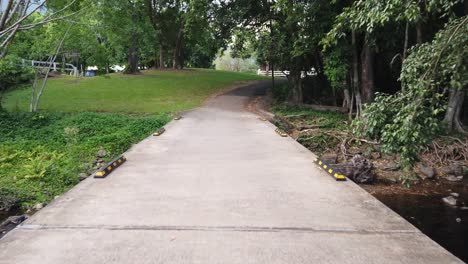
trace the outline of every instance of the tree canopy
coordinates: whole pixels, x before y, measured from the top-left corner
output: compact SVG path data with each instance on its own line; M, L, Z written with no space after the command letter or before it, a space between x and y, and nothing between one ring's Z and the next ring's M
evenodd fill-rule
M229 50L229 59L256 60L262 69L288 72L287 101L296 104L310 103L336 105L346 108L350 118L355 120L356 130L369 137L381 140L389 151L401 152L409 161L413 159L419 147L428 143L433 136L441 131L465 131L463 123L467 118L467 107L463 104L467 89L466 58L468 1L458 0L332 0L229 0L214 1L202 0L72 0L64 1L6 0L0 12L0 62L3 90L27 79L30 73L16 67L22 59L49 60L61 36L70 28L56 57L58 62L71 63L79 67L96 66L103 72L110 72L113 65L125 65L125 72L131 74L150 67L180 70L186 67L213 67L214 58L225 50Z

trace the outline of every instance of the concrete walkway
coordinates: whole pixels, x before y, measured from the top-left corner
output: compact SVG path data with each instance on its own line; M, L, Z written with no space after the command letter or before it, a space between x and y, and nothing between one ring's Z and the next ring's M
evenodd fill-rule
M211 100L208 104L185 115L183 119L168 124L166 133L159 137L150 137L135 146L126 155L129 161L105 179L89 178L39 212L0 241L0 263L22 264L119 263L133 264L148 263L239 263L286 263L462 263L459 260L352 182L337 182L312 164L314 155L290 138L282 138L275 133L273 125L244 110L244 106L252 95L261 93L265 85L255 85L239 89Z

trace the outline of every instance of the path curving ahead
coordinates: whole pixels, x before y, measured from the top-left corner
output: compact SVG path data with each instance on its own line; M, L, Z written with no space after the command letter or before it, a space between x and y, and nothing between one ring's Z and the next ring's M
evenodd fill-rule
M126 154L128 161L106 179L89 178L36 214L23 224L0 240L0 263L102 264L115 263L137 264L154 263L224 263L286 263L462 263L458 259L431 240L414 227L352 182L337 182L312 164L314 155L291 138L282 138L275 133L273 125L244 110L244 106L253 95L261 94L268 83L244 87L210 100L205 106L187 113L182 120L170 122L162 136L148 138L136 145Z

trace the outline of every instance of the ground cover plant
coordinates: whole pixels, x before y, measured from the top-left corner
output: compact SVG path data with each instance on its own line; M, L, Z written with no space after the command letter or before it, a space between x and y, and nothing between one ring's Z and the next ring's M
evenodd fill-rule
M7 207L7 202L26 208L38 203L46 203L53 199L79 182L78 174L83 173L88 174L94 170L92 162L101 146L106 152L102 160L109 161L165 124L170 118L166 115L147 117L131 117L117 114L83 113L76 114L54 113L43 113L37 114L0 112L0 203Z

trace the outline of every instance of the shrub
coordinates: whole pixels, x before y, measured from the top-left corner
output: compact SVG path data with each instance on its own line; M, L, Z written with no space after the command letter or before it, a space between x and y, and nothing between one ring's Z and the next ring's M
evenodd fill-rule
M67 114L53 113L47 114L13 113L0 112L0 193L21 201L23 206L28 206L38 202L48 202L56 196L61 194L79 182L77 175L82 172L86 173L95 158L100 146L105 148L107 155L103 159L108 161L125 151L133 144L141 140L164 125L170 119L166 116L154 117L131 117L114 114L101 114L93 113Z
M9 55L4 58L0 60L0 91L2 91L17 85L30 81L33 77L33 70L31 69L25 68L21 66L21 59L14 55Z
M284 83L284 84L275 85L274 89L272 89L272 93L273 99L277 102L283 102L287 100L290 90L290 88L288 83Z

